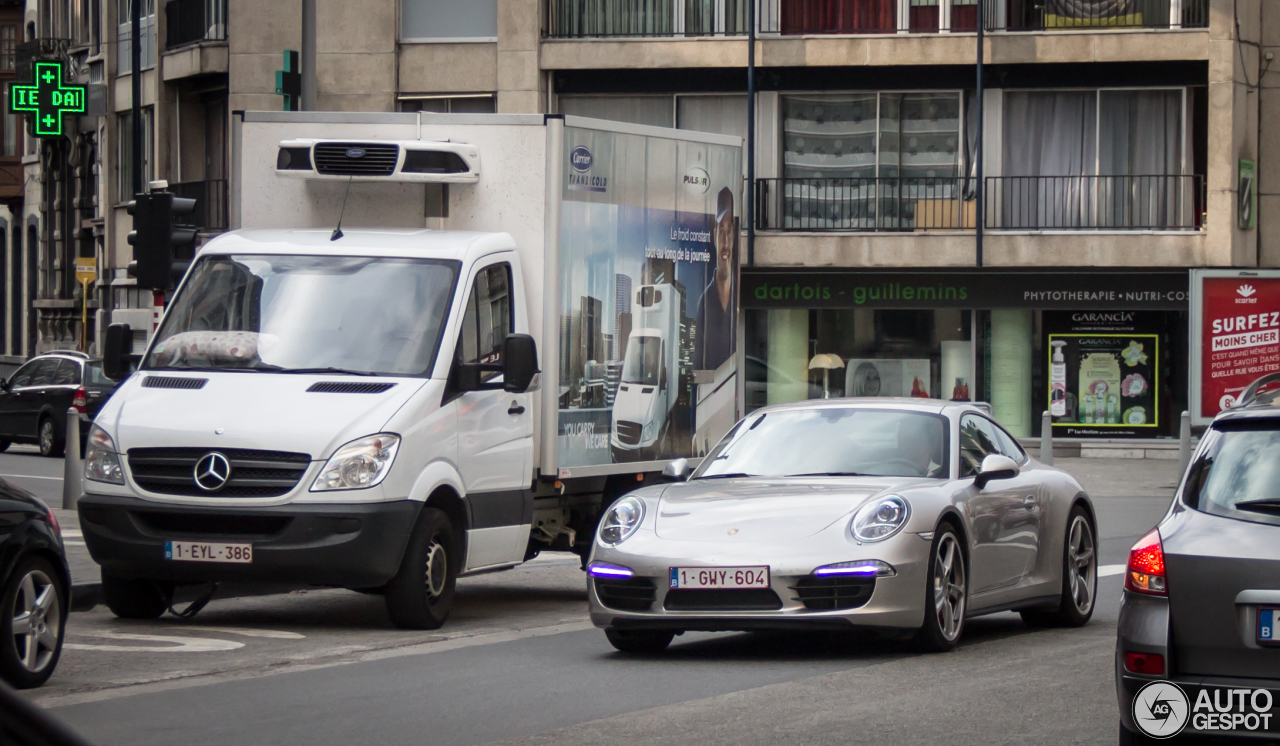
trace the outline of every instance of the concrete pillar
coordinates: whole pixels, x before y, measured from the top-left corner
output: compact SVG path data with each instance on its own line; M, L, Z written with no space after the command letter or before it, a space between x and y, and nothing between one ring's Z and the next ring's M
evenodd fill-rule
M1208 238L1204 263L1209 265L1258 266L1258 230L1241 230L1237 224L1239 159L1257 159L1258 92L1257 88L1261 13L1259 0L1211 0L1210 22L1207 204ZM1237 22L1242 38L1251 44L1239 44L1237 38Z
M546 77L539 68L540 18L540 3L533 0L497 0L497 95L496 110L501 113L543 113L546 109Z

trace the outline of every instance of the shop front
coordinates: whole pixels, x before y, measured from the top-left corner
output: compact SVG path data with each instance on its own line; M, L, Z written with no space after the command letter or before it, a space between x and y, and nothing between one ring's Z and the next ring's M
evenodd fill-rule
M1178 414L1187 407L1188 274L1186 270L1085 269L1049 271L952 269L902 270L743 268L741 293L745 331L745 401L748 412L767 405L817 398L851 396L899 396L988 402L996 419L1017 437L1039 436L1042 411L1052 413L1055 438L1155 438L1176 436Z

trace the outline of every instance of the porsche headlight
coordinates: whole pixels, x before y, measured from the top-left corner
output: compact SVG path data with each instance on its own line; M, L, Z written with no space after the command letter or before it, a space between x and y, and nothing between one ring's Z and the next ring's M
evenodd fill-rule
M339 448L326 463L311 487L311 491L328 491L362 489L372 487L380 483L389 471L400 443L400 436L387 433L382 433L357 439Z
M851 533L859 542L878 542L893 536L905 525L910 513L909 505L902 497L891 495L870 501L857 511L850 525Z
M634 497L624 497L609 508L600 524L599 537L603 543L611 546L619 544L631 535L642 522L644 515L644 502Z
M115 445L110 436L99 426L93 424L87 437L87 444L84 460L84 475L86 479L120 485L124 484L123 472Z

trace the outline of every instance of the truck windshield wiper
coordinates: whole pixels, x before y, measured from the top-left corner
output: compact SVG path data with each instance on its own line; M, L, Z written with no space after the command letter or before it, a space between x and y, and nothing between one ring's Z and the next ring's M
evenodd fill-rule
M283 368L276 366L272 366L268 368L261 368L259 369L288 374L333 374L367 376L375 376L380 374L368 371L359 371L341 368L333 367L295 368Z
M1238 502L1232 506L1234 509L1255 512L1280 514L1280 499L1272 498Z
M740 473L726 473L710 475L706 475L698 477L699 480L710 479L744 478L748 478L758 476L756 475L738 472Z

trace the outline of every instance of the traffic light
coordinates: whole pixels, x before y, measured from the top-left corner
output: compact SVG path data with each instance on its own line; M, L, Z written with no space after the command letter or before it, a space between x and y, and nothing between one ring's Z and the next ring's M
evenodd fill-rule
M174 287L193 259L197 233L197 228L174 224L174 216L191 215L198 205L195 199L177 197L166 191L153 191L147 194L138 194L127 206L128 213L133 216L134 230L129 233L128 241L134 248L134 260L129 266L129 274L137 279L138 286L161 291Z

